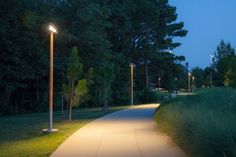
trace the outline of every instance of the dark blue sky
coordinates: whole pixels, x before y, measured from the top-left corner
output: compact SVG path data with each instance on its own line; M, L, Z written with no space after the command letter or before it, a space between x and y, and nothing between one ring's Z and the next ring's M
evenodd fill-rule
M185 24L185 28L189 31L187 36L181 39L177 39L174 41L179 41L183 44L178 48L173 51L178 55L184 55L189 63L191 67L199 66L204 68L210 64L210 54L214 52L218 44L222 39L226 41L231 43L234 48L236 47L236 0L170 0L170 4L177 7L178 21L183 21Z

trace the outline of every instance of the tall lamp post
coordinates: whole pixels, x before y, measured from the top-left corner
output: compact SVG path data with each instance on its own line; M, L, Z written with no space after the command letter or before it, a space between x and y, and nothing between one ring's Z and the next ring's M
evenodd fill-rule
M213 85L213 73L211 68L210 70L210 87L214 86ZM211 67L212 65L214 56L211 54L210 55Z
M188 94L190 94L190 90L191 84L190 86L191 82L191 73L188 73Z
M57 31L55 27L51 25L49 25L50 37L50 63L49 70L50 68L49 73L49 115L48 128L43 130L44 133L50 133L58 131L57 129L53 129L53 37L54 33L57 33Z
M159 77L158 80L158 87L160 91L161 85L161 77Z
M130 70L131 84L130 88L131 92L130 90L131 96L131 106L133 106L133 101L134 103L133 99L134 101L134 70L135 64L131 63L130 66Z
M194 83L195 79L195 78L196 77L192 76L192 82L193 80L192 85L192 91L194 94L195 90L194 92L195 86L195 81Z

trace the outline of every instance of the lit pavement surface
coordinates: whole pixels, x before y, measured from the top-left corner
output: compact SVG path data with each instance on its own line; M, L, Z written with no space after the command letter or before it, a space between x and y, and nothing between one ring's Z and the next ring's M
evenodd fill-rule
M82 128L77 131L66 140L50 157L184 157L183 153L172 143L169 137L158 131L156 123L152 120L155 110L158 106L158 104L150 104L148 105L143 105L119 111L108 115L98 119L88 124Z

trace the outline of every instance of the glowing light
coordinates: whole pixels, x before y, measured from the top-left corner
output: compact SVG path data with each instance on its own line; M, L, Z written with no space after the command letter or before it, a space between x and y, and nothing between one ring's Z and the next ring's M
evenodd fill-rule
M54 33L57 33L57 31L55 27L51 25L49 25L49 30Z
M131 62L130 67L135 67L135 65L136 64L132 63Z
M171 54L175 54L171 51L170 50L166 51Z

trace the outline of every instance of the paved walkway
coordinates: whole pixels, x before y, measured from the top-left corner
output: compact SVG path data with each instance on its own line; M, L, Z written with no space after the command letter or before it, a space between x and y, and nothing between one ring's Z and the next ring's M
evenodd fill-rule
M184 157L183 153L175 146L167 136L157 131L157 127L155 122L152 119L153 114L158 106L158 104L152 104L148 105L143 105L119 111L108 115L98 119L90 123L77 131L64 142L50 157Z

